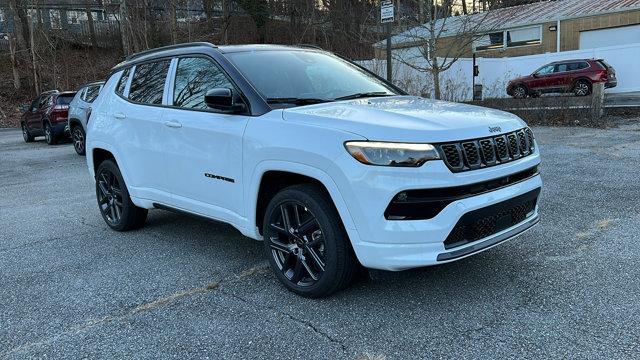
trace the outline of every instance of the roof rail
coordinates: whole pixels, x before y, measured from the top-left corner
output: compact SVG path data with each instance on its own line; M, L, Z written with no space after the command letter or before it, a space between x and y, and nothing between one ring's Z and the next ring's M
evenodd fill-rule
M208 42L191 42L189 43L185 43L177 44L166 46L145 50L137 53L132 54L126 57L125 60L126 61L132 60L139 57L157 52L168 50L178 49L188 47L198 46L202 46L217 47L213 44Z
M304 48L310 48L324 51L328 51L319 46L311 44L297 44L296 46Z

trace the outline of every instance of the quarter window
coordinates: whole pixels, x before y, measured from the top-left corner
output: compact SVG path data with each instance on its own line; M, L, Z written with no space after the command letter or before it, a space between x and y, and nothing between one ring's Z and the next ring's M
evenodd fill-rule
M129 78L130 68L126 68L123 72L121 77L117 85L115 92L120 95L123 95L127 82Z
M170 63L169 59L160 61L137 65L136 66L129 92L129 99L134 102L157 105L162 104L162 100L166 77Z
M98 95L99 94L100 86L90 86L83 95L83 99L84 101L89 103L93 102Z
M194 58L183 58L179 59L175 77L175 81L173 97L173 105L179 107L194 109L209 109L203 100L207 91L216 88L223 88L234 89L232 84L220 67L212 61L205 58L198 57Z

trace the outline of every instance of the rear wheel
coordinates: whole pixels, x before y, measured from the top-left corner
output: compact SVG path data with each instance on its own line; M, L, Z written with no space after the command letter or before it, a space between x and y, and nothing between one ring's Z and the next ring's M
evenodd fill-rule
M22 130L23 138L25 142L29 143L34 141L34 138L30 133L28 129L24 123L21 124Z
M73 127L72 134L72 138L74 146L75 151L80 155L85 155L85 137L86 139L85 133L81 125L76 125Z
M527 94L527 89L522 85L517 85L513 91L513 97L519 99L521 99L526 98Z
M358 265L340 218L328 195L316 185L296 185L280 191L271 201L267 207L263 225L264 245L270 264L278 279L290 290L302 296L314 298L326 296L349 285L355 277Z
M591 84L589 81L585 80L580 80L578 81L577 81L574 87L574 94L577 96L586 96L590 94L591 92Z
M44 125L44 133L47 144L51 145L55 145L56 143L56 137L54 132L53 129L49 123L50 122L46 122Z
M125 231L134 229L143 225L146 220L147 214L147 209L139 208L131 201L125 182L117 165L113 160L105 160L100 164L96 173L96 192L99 208L103 218L109 227L117 231Z

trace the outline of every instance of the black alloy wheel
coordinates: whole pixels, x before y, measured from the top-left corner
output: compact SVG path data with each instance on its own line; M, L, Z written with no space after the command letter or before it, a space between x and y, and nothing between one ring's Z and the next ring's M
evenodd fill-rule
M269 224L273 232L267 240L271 249L271 254L277 266L288 281L295 285L302 287L311 286L321 279L326 265L324 252L325 248L324 238L317 219L304 205L296 201L285 201L279 205L279 210L272 213Z
M82 127L77 125L73 128L72 134L72 138L74 146L75 151L80 155L85 155L85 132L84 132Z
M108 169L102 168L96 179L97 191L97 197L100 210L104 218L110 226L118 226L122 219L123 209L124 211L122 188L120 183L115 175Z
M280 190L271 200L265 210L263 229L264 246L271 267L279 281L291 291L305 297L316 298L327 296L346 287L355 279L359 266L340 217L327 191L317 184L299 184Z
M101 214L108 226L117 231L125 231L135 229L144 225L148 213L147 209L137 207L132 201L129 195L125 182L119 169L114 160L110 159L100 163L96 172L96 183L95 181L97 201Z

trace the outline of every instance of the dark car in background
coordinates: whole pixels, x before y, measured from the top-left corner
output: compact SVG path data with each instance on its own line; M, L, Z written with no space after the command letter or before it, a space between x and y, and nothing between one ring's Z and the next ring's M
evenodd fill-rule
M555 62L542 66L530 75L520 77L510 81L507 86L507 93L514 98L526 98L527 96L536 97L544 93L568 93L572 92L577 96L586 96L591 94L594 83L604 83L606 88L617 87L617 80L615 70L602 59L595 60L591 59L579 59L577 60L568 60Z
M36 98L32 102L23 115L21 121L21 126L25 142L32 142L36 136L44 136L46 141L50 145L55 144L60 137L68 135L67 123L69 104L77 92L70 91L62 92L55 90L42 93Z

